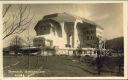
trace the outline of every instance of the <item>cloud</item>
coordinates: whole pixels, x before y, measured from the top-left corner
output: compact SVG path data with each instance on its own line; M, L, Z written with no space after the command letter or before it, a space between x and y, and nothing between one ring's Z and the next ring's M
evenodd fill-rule
M93 17L92 19L95 21L99 21L104 20L110 17L110 14L107 13L105 14Z

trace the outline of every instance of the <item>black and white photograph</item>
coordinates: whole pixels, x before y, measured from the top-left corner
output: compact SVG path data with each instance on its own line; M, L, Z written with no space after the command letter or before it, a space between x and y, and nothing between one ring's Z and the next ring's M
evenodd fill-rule
M29 4L31 3L26 4L22 3L17 4L6 3L8 4L2 4L3 7L2 11L3 29L3 38L2 36L3 44L3 77L124 77L124 40L123 9L123 3L53 3L38 3Z

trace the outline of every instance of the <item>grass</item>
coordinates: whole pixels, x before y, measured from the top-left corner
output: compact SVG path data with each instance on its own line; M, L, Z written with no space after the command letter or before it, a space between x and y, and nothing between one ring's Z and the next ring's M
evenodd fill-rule
M9 73L9 70L14 71L22 71L24 76L26 76L30 75L34 77L85 77L98 76L97 73L97 72L94 68L94 66L89 66L89 65L84 63L80 63L78 59L70 56L30 56L28 57L27 55L21 56L6 56L8 55L4 56L3 60L4 62L3 61L4 71L4 76L8 77L12 77L17 76L16 74L18 73ZM26 71L44 71L44 73L33 73L35 72L27 73L23 73ZM104 73L103 72L101 76L110 76L112 75L108 72ZM31 75L32 74L34 75Z

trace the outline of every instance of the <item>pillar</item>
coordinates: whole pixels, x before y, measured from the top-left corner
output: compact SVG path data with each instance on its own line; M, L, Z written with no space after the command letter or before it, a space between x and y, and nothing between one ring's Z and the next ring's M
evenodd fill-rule
M77 21L75 21L74 24L74 29L73 40L73 44L74 42L73 47L73 48L77 48L79 44L78 35L77 25Z

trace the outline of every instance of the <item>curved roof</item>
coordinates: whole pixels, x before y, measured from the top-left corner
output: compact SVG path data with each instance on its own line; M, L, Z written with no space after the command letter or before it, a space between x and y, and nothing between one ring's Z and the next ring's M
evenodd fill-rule
M84 18L80 18L82 17L72 15L65 12L63 13L58 13L47 15L43 17L42 21L45 20L52 20L59 23L62 22L73 22L77 20L81 20L84 24L85 23L89 24L94 25L99 28L103 30L103 28L94 22Z
M43 17L44 21L45 19L49 19L56 20L58 22L64 22L62 21L72 22L76 20L77 19L73 16L64 12L65 13L58 13L47 15Z
M43 26L49 26L47 25L51 26L51 23L56 24L59 26L61 25L56 21L50 18L46 19L47 20L43 19L39 21L38 22L34 28L36 30L38 27Z

